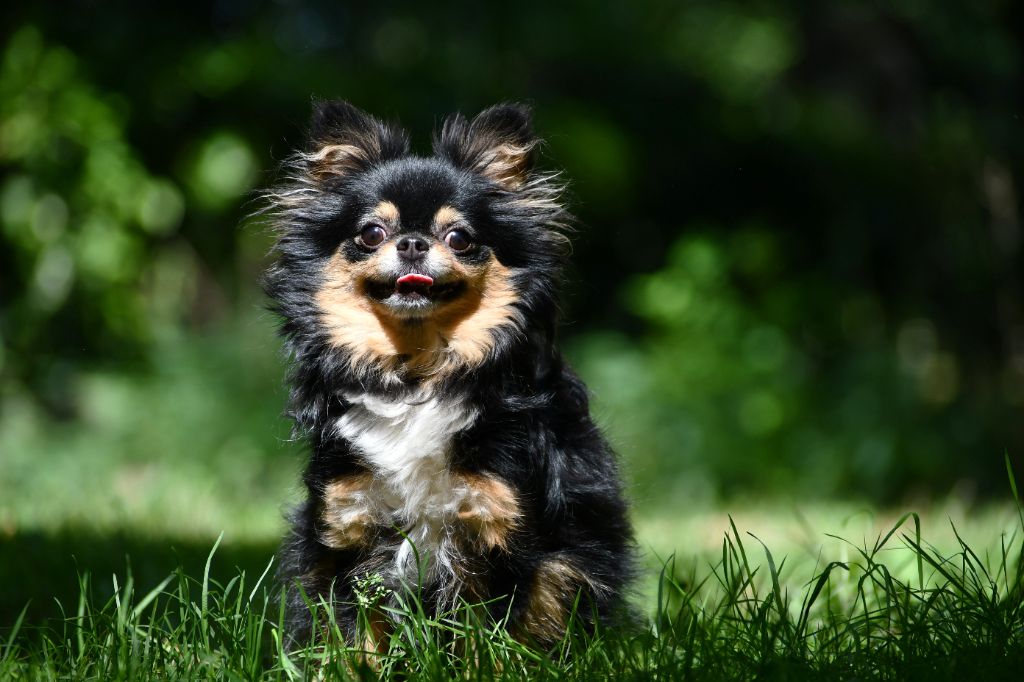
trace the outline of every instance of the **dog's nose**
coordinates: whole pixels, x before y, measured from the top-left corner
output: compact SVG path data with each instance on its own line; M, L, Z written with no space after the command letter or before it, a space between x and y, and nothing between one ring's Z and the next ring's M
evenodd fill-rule
M425 257L429 248L429 243L423 238L416 236L405 236L398 241L396 248L400 257L412 261L420 260Z

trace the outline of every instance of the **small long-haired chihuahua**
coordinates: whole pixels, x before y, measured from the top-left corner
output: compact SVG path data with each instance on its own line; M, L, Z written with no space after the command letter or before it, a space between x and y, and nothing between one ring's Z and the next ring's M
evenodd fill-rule
M382 601L413 585L429 610L439 612L464 602L481 603L517 637L548 645L563 636L573 610L585 626L623 614L633 566L633 539L614 454L589 416L587 389L565 364L555 344L560 274L568 253L567 222L556 174L534 170L537 140L525 105L492 106L470 121L459 115L449 117L435 136L432 157L412 155L406 133L338 100L316 104L307 147L286 161L284 183L266 193L276 235L276 258L264 281L292 360L289 414L312 449L304 480L308 498L293 512L279 572L287 587L288 626L294 642L308 641L315 624L306 600L328 602L347 638L382 636L392 623L379 615L364 633L356 604L368 584Z

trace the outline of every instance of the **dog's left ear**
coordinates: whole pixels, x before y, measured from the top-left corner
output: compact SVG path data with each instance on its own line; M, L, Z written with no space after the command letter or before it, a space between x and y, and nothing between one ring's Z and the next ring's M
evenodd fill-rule
M311 174L315 179L322 179L332 176L344 176L363 171L375 164L406 155L410 149L407 134L395 125L383 122L343 100L315 101L309 132L309 151L304 156Z
M505 103L486 109L469 123L460 113L446 119L439 135L435 135L434 152L459 167L479 173L506 190L516 190L526 181L532 168L533 150L540 141L532 132L531 111L525 104Z

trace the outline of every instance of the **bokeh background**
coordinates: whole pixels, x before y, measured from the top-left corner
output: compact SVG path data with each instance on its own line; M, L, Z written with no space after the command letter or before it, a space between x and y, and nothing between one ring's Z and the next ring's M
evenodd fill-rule
M255 190L272 182L276 165L302 137L312 98L342 97L411 129L417 149L428 152L430 132L445 114L511 99L533 102L548 167L564 167L581 226L566 289L563 346L594 392L595 412L622 454L638 519L671 534L691 511L842 502L882 509L941 498L968 507L1008 496L1004 452L1020 471L1024 449L1024 279L1019 187L1024 158L1024 4L1005 0L966 3L681 1L480 3L178 2L172 6L81 1L6 4L0 77L0 523L0 616L9 617L30 597L41 611L75 586L76 569L102 572L130 561L142 577L201 562L221 530L228 563L263 566L281 530L280 507L295 495L303 454L282 417L284 363L257 285L270 243L265 227L252 217Z

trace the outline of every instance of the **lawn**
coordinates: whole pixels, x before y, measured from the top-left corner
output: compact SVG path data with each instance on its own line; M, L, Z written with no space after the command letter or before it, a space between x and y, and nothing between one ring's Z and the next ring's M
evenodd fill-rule
M510 639L498 628L477 621L471 608L434 618L424 614L410 594L395 613L401 625L381 655L343 646L336 632L305 650L288 652L281 645L275 602L276 588L268 577L272 544L214 543L204 559L197 544L112 538L57 536L30 555L22 551L33 543L6 540L3 583L7 605L26 597L19 580L44 599L49 579L54 617L45 624L36 616L14 615L0 642L0 676L6 678L181 679L300 679L316 676L341 679L601 679L1014 679L1024 661L1024 611L1021 600L1021 521L1005 507L988 509L956 530L975 539L972 547L958 539L938 508L922 519L905 515L885 530L880 518L812 505L803 509L809 519L819 515L866 536L851 542L811 531L803 520L777 508L743 509L750 526L717 514L682 515L675 524L664 518L639 521L641 543L648 547L645 586L636 601L645 618L637 628L571 636L555 651L537 651ZM103 551L134 555L131 565L109 574ZM60 557L75 550L85 551L76 566ZM658 559L654 547L675 548L678 555ZM159 572L162 563L166 576L161 580L139 578L140 573ZM77 572L77 584L61 598L56 595ZM712 533L719 522L726 528L715 549ZM935 524L936 547L926 531ZM774 549L758 537L775 539Z
M1024 608L1020 559L1024 527L1009 484L1003 503L975 503L958 496L881 509L853 501L777 499L694 504L639 499L634 516L644 568L635 601L643 622L637 628L570 637L557 652L536 652L475 621L472 609L434 619L421 614L410 597L388 654L368 658L332 640L290 655L280 646L271 559L283 529L280 509L295 497L303 453L279 415L284 397L281 365L267 319L259 317L203 339L169 337L161 342L160 361L144 372L97 371L72 387L83 414L75 421L55 422L15 394L4 396L0 450L0 678L277 678L335 674L339 677L393 675L421 678L591 679L603 677L685 679L930 679L995 678L1011 674L1024 663Z

